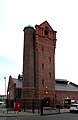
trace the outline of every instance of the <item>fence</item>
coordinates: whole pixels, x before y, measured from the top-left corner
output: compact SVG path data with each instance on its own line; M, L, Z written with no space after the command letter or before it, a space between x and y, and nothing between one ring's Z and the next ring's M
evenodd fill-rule
M51 104L51 107L49 104L49 107L46 103L44 106L44 102L42 98L42 100L36 99L24 99L16 100L16 101L12 99L10 100L6 100L7 105L6 103L7 110L8 109L14 110L14 102L17 102L21 104L22 108L23 111L26 112L39 113L37 114L44 115L56 113L60 113L60 109L54 109Z

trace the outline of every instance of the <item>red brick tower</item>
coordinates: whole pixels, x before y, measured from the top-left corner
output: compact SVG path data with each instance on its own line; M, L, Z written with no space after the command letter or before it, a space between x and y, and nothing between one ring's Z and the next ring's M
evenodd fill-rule
M35 84L34 79L34 65L35 67L34 62L34 48L35 50L34 45L34 40L35 42L34 37L34 35L35 31L33 27L29 26L27 27L25 27L24 30L24 41L23 56L23 76L22 91L22 97L21 95L22 99L25 99L23 100L27 101L26 106L29 106L29 104L31 108L32 100L33 98L34 100L35 95L35 91L34 82Z
M41 99L45 100L44 101L44 104L47 105L51 104L51 102L53 106L54 105L55 97L55 55L56 39L56 31L53 30L47 21L43 22L42 24L38 25L36 25L35 41L35 67L36 77L35 75L36 79L36 98Z
M42 99L44 100L44 104L45 106L49 106L49 104L53 103L54 105L55 97L55 56L56 38L56 31L53 30L47 21L46 21L39 25L37 25L36 24L35 29L31 27L25 27L24 30L24 44L23 61L23 82L22 95L22 99L27 99L25 98L31 99L35 98L36 99Z

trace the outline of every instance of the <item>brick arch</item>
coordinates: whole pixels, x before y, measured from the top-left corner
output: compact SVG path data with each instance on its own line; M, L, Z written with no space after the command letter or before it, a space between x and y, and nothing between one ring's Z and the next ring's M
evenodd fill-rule
M45 97L43 100L43 106L46 107L50 107L51 105L51 99L49 97Z

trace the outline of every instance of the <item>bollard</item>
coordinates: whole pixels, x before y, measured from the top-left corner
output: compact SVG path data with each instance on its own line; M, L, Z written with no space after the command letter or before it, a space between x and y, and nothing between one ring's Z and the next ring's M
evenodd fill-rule
M34 113L34 98L32 101L32 113Z
M41 101L41 115L43 115L43 98Z
M25 98L24 100L24 113L25 111Z
M58 110L60 115L60 108Z

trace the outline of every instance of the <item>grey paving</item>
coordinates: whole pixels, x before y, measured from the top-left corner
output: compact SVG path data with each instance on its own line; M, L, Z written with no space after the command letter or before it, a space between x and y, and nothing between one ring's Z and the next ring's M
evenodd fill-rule
M32 110L24 112L23 110L20 112L15 111L17 112L14 111L8 111L8 112L7 114L7 109L0 109L0 116L8 116L12 117L13 116L21 116L19 117L24 116L40 116L41 115L40 110L38 115L38 110L35 110L35 113L32 113ZM45 115L54 114L58 113L57 114L61 113L65 113L69 112L69 109L60 109L60 111L56 109L57 110L51 110L53 109L49 110L44 110L43 113Z
M78 114L68 113L64 113L66 114L58 114L52 115L38 116L22 116L20 117L21 116L13 117L0 117L0 120L78 120Z

